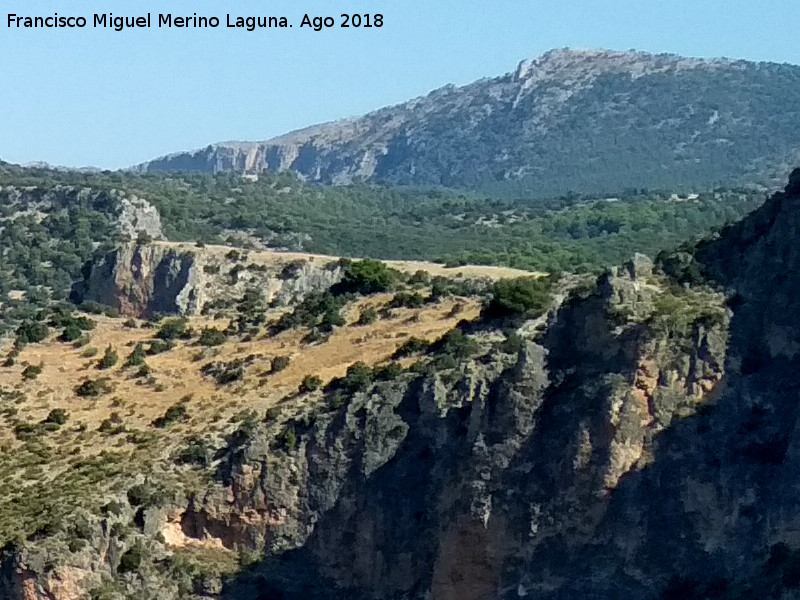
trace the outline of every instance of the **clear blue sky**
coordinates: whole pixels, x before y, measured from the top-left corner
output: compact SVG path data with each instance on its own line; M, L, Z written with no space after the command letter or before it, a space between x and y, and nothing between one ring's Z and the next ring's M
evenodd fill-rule
M231 139L260 140L314 123L355 115L421 95L448 83L463 84L479 78L509 72L523 58L534 57L551 48L578 47L643 50L706 57L722 56L800 64L800 46L797 42L800 8L798 0L608 0L586 1L554 0L222 0L173 0L129 2L114 0L1 0L0 43L2 86L0 90L0 159L13 162L43 161L68 166L124 167L167 153ZM224 22L219 29L107 31L99 29L53 30L7 29L7 14L91 16L94 12L133 16L148 12L216 16ZM320 32L298 29L304 13L337 16L343 12L382 12L385 27L371 30L335 29ZM294 25L293 29L249 32L224 28L225 15L286 15Z

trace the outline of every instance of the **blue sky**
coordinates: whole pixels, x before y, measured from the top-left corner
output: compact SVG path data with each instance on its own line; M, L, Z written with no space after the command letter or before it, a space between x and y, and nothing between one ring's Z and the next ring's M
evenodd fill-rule
M318 122L351 116L421 95L449 83L462 84L511 71L521 59L534 57L551 48L570 47L633 49L706 57L720 56L800 64L800 47L797 43L800 3L795 0L770 0L764 3L740 0L558 0L226 0L192 0L125 2L114 0L0 0L0 47L2 82L0 89L0 159L13 162L45 161L58 165L120 168L167 153L231 139L260 140ZM208 30L133 30L118 32L91 28L71 30L7 29L7 13L36 16L112 13L134 17L148 12L216 16L222 20L221 28ZM380 29L334 29L318 32L298 28L304 14L337 16L343 12L382 12L385 25ZM294 25L293 29L249 32L224 28L226 16L286 16Z

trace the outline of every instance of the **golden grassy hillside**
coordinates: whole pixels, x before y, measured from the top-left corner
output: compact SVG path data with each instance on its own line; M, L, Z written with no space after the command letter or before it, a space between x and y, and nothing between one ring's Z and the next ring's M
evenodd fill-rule
M95 315L89 343L80 347L59 340L56 330L43 342L24 345L12 366L0 366L0 542L10 539L18 532L47 527L48 522L62 520L79 506L91 506L107 493L124 490L138 473L146 473L174 454L195 436L218 440L233 431L248 413L262 419L268 408L289 403L319 403L323 392L298 393L299 386L307 375L317 375L324 383L344 375L350 365L360 360L372 366L386 361L411 336L433 342L463 319L472 320L480 313L479 299L449 297L416 309L394 308L371 324L361 326L357 321L365 307L384 308L393 295L378 294L352 301L342 312L347 324L336 328L328 340L310 343L304 339L309 330L300 327L271 336L266 329L252 339L233 336L217 347L201 347L196 339L178 341L173 349L145 358L151 373L146 377L137 376L137 368L123 366L137 342L150 343L157 330L141 322ZM222 386L200 372L201 366L214 361L228 362L247 358L243 379ZM94 397L82 397L75 391L85 380L102 380L107 391ZM185 417L165 428L153 424L176 404L185 407ZM225 328L229 320L194 317L187 322L196 332L205 327ZM108 346L120 356L112 368L98 369L98 364ZM272 358L289 357L288 367L274 374L271 369ZM59 426L45 421L59 409L67 413L66 422ZM26 379L22 374L29 365L42 367L36 378ZM193 471L185 476L205 477Z

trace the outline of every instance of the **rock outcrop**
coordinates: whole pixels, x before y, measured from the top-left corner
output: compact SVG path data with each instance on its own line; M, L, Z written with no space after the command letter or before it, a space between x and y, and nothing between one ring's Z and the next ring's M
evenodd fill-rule
M249 289L256 290L265 304L279 306L299 301L309 293L323 291L341 279L342 270L334 260L285 260L280 253L273 253L274 260L264 263L248 262L247 251L230 250L226 253L185 245L127 243L88 266L85 279L75 289L76 301L92 301L118 309L121 314L132 316L149 316L157 313L193 315L217 305L236 301Z

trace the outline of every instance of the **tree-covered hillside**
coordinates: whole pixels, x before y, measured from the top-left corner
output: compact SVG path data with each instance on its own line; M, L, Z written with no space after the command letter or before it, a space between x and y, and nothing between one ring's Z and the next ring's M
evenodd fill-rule
M159 174L143 175L119 172L85 173L6 167L0 171L0 185L33 186L44 190L60 185L144 198L159 210L167 239L263 246L356 257L434 260L454 265L467 263L496 264L534 270L594 270L626 260L634 252L654 253L693 239L746 214L764 199L758 194L744 191L719 190L685 198L667 192L631 191L617 197L565 196L545 201L529 199L504 200L447 190L359 185L329 187L305 183L290 174L267 175L253 183L233 174ZM76 241L82 234L44 220L35 224L43 237ZM110 241L106 230L100 226L94 227L95 243ZM76 204L72 210L98 210ZM30 283L43 282L34 276ZM75 255L85 260L86 252ZM13 235L13 228L1 235Z

